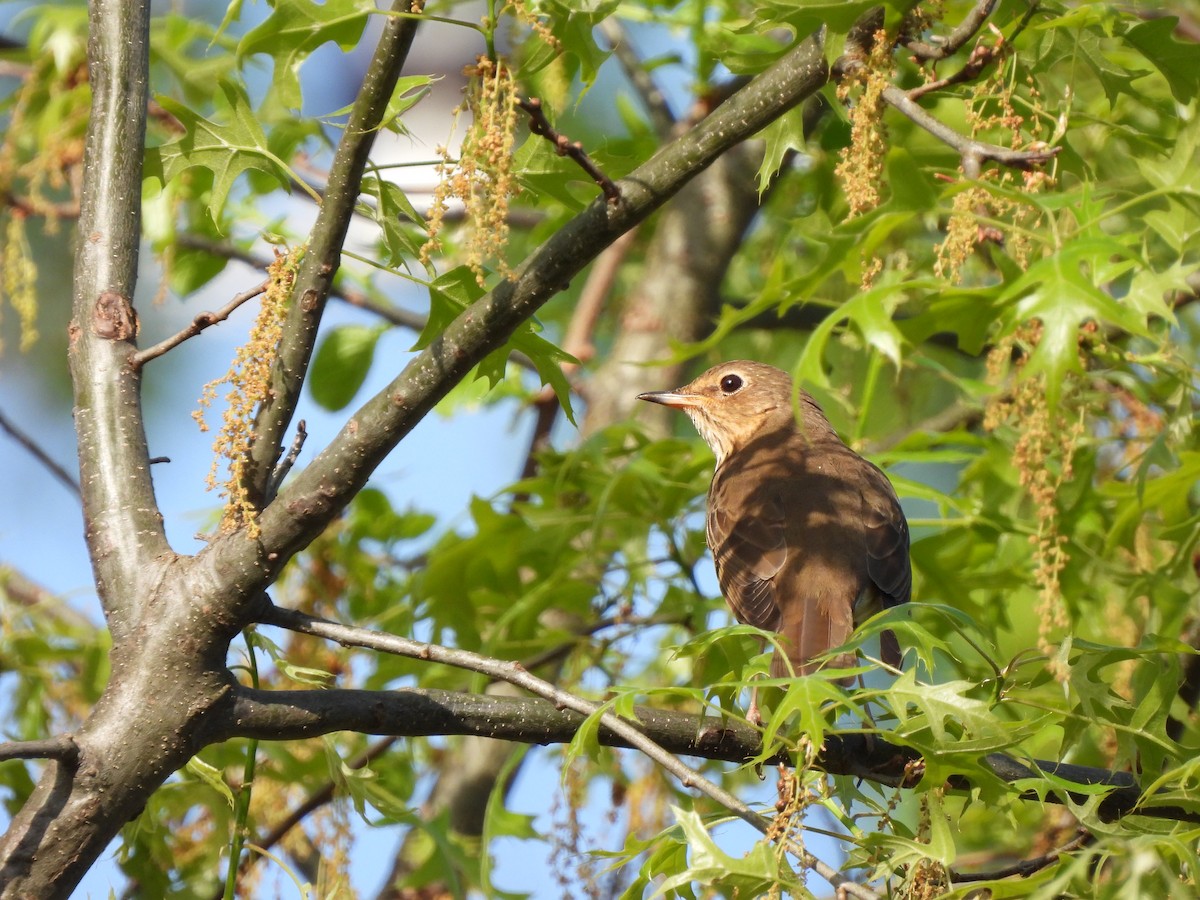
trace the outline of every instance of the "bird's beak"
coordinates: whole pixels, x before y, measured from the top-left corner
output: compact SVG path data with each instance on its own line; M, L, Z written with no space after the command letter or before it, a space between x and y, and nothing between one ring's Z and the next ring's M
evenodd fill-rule
M688 408L700 405L700 399L697 395L682 393L678 391L659 391L639 394L637 399L675 408Z

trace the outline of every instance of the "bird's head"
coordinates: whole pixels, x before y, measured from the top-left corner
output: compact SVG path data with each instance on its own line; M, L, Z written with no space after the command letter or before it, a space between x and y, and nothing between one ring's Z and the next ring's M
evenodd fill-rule
M639 394L638 399L681 409L689 415L700 434L716 454L718 466L731 454L764 432L796 427L798 410L801 430L811 437L834 433L815 400L803 390L795 392L791 378L786 372L758 362L738 360L723 363L708 370L686 385L675 390ZM792 405L798 394L797 406Z

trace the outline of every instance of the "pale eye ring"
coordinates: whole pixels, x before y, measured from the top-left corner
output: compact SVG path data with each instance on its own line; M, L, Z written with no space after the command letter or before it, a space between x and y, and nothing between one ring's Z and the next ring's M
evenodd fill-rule
M743 380L738 374L728 374L721 379L720 384L721 390L726 394L732 394L739 390L743 385Z

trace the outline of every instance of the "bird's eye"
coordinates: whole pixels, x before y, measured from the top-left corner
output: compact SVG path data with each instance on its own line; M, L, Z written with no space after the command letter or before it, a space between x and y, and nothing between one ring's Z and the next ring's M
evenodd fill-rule
M743 381L741 377L735 374L730 374L723 377L720 382L720 387L723 392L727 394L731 394L739 390L743 385Z

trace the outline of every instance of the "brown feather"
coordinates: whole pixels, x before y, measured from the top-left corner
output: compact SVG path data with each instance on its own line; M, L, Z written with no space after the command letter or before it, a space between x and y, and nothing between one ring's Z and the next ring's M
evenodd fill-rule
M794 393L788 374L758 363L738 361L713 368L677 392L643 395L645 399L685 408L716 453L719 460L709 492L707 535L723 594L739 621L779 633L792 668L800 675L814 670L812 660L849 639L855 623L882 608L909 601L911 590L908 528L893 487L882 471L840 441L815 400L803 391ZM886 663L897 666L901 656L894 634L884 632L880 648ZM788 674L787 662L777 654L770 672L776 677ZM836 668L854 664L848 654L829 663ZM742 387L725 391L730 376L736 376Z

